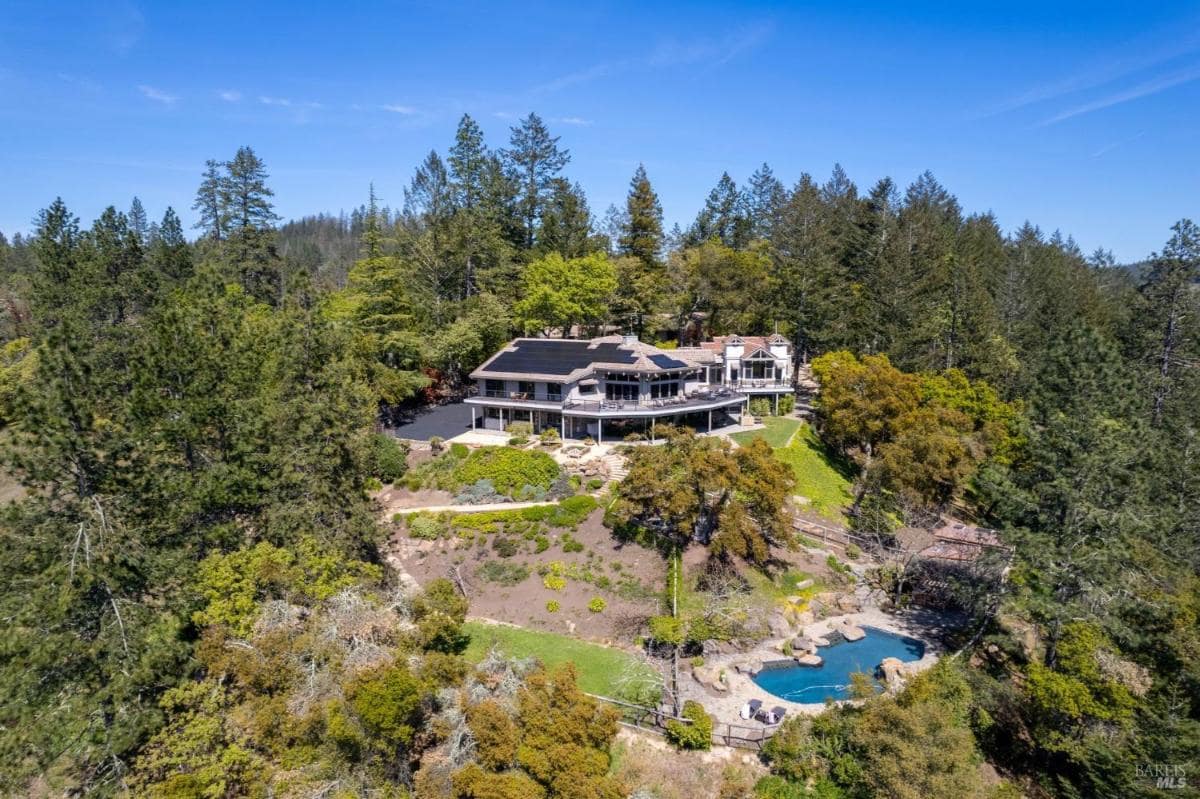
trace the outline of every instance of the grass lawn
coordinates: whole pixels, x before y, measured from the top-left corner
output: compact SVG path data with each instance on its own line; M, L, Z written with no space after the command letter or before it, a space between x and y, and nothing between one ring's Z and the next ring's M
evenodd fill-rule
M785 446L795 431L801 427L804 423L796 419L785 417L766 417L764 421L765 429L737 433L729 436L740 445L746 445L756 438L763 438L774 450Z
M797 479L796 492L808 498L814 511L834 522L845 523L842 509L852 501L850 477L846 469L827 453L810 425L794 419L767 417L765 430L739 433L732 436L740 444L745 444L757 437L765 438L774 449L776 456L791 467ZM784 446L790 437L790 446Z
M617 649L584 642L564 635L502 625L495 625L468 621L463 625L471 640L464 656L473 663L481 660L494 643L506 654L513 657L535 657L548 667L564 662L574 662L578 672L578 684L585 692L619 698L618 680L629 667L645 671L647 680L654 672L631 656Z

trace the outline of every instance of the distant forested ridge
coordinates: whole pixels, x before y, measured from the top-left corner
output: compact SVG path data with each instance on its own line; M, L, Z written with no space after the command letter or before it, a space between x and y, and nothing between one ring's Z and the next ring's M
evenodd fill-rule
M1069 236L1027 223L1007 235L988 213L970 213L928 172L905 188L886 178L860 189L839 166L824 181L805 174L787 186L765 164L741 185L722 174L689 227L666 231L650 173L636 169L625 205L597 213L570 174L571 154L533 113L494 148L468 115L444 150L418 164L399 209L384 208L368 186L360 209L278 224L267 166L249 146L198 167L197 229L186 232L173 209L109 208L87 225L50 196L31 236L0 237L0 408L7 469L25 492L0 518L0 791L12 795L261 795L302 771L310 794L335 779L348 791L427 796L569 796L572 789L512 741L573 751L589 796L620 795L599 764L616 728L562 673L525 675L525 715L506 696L470 709L442 703L439 691L463 684L457 594L440 584L412 606L395 604L379 549L383 536L367 490L395 466L395 444L372 431L399 407L456 393L473 368L514 334L564 335L630 328L647 340L689 342L713 335L783 333L831 392L817 419L825 439L859 469L853 521L872 529L952 510L999 530L1017 552L1006 593L979 606L979 631L953 684L954 752L986 760L1038 796L1189 796L1137 780L1132 764L1200 766L1200 230L1191 220L1163 220L1164 247L1135 268L1116 268L1106 251L1084 255ZM785 796L851 795L853 769L903 757L854 747L858 731L829 722L827 730L798 731L768 754ZM505 729L494 756L455 780L425 762L468 722ZM549 728L556 697L579 704L578 733ZM351 605L367 638L350 642L330 632ZM254 612L303 608L266 629L251 622ZM369 672L345 666L363 639L371 643ZM384 612L403 615L405 635L385 634ZM318 692L297 663L322 677Z

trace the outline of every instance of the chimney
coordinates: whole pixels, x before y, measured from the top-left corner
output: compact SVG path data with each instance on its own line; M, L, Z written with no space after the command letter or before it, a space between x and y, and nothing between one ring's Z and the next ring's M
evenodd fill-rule
M629 347L636 345L639 341L637 334L632 333L622 335L622 346Z

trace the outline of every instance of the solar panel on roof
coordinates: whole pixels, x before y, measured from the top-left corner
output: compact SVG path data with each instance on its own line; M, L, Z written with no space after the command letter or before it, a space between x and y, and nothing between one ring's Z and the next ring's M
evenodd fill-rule
M535 373L557 375L567 375L577 369L585 368L594 362L633 364L635 360L631 352L618 349L617 344L602 344L592 349L587 341L561 340L532 340L517 342L515 351L502 353L487 367L487 371L514 373Z
M687 368L687 364L668 355L659 354L648 357L650 361L660 368L667 369Z

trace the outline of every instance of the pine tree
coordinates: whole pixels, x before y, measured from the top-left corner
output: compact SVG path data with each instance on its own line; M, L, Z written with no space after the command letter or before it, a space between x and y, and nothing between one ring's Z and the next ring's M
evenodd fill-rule
M363 217L360 249L364 258L369 259L379 258L382 254L382 245L383 237L379 211L373 181L369 187L369 199L367 209Z
M572 184L562 178L556 179L553 192L544 214L538 244L539 252L556 252L567 258L580 258L592 249L591 214L582 188L578 183Z
M1161 424L1175 389L1188 362L1200 355L1200 291L1196 288L1200 280L1200 226L1185 218L1171 228L1174 233L1161 254L1153 258L1150 270L1141 292L1146 301L1145 325L1152 373L1151 420L1154 427Z
M518 211L524 226L524 246L529 249L534 247L543 211L553 192L554 180L570 161L569 151L558 148L559 137L552 137L537 113L531 113L516 127L512 128L510 148L501 151L506 167L518 187Z
M136 235L143 246L147 246L150 241L150 227L145 210L139 198L135 196L132 201L130 209L127 215L130 230Z
M204 236L215 242L221 242L225 237L228 221L226 206L223 196L224 177L222 173L222 163L211 159L206 162L206 168L192 208L199 213L199 219L194 227L204 231Z
M663 225L661 204L649 181L644 166L639 164L630 183L622 229L618 244L618 251L622 254L640 259L649 268L653 268L659 263L663 247Z
M52 204L38 214L32 248L38 265L32 279L31 311L35 320L43 329L53 328L61 324L74 305L73 288L79 283L79 220L67 208L61 198L56 198Z
M264 162L248 147L240 147L233 160L226 164L226 173L221 180L219 196L223 215L228 225L228 257L237 271L243 286L250 295L266 302L275 303L279 300L282 284L277 255L274 246L274 222L279 218L275 213L270 199L274 193L265 183L268 177Z
M489 152L484 142L483 131L470 115L464 114L459 123L456 133L455 142L450 151L448 161L454 196L454 202L458 208L471 211L486 200L488 189Z
M689 233L689 244L698 244L715 237L724 245L735 248L743 248L749 241L750 221L746 215L744 199L736 184L727 172L723 172L716 187L710 192Z
M750 178L745 199L746 211L749 221L749 236L754 239L770 239L786 198L786 191L781 181L776 177L768 164L763 163Z
M150 264L165 286L182 284L191 276L193 268L191 251L184 236L180 220L172 208L168 207L158 228L158 233L151 244L149 252Z

